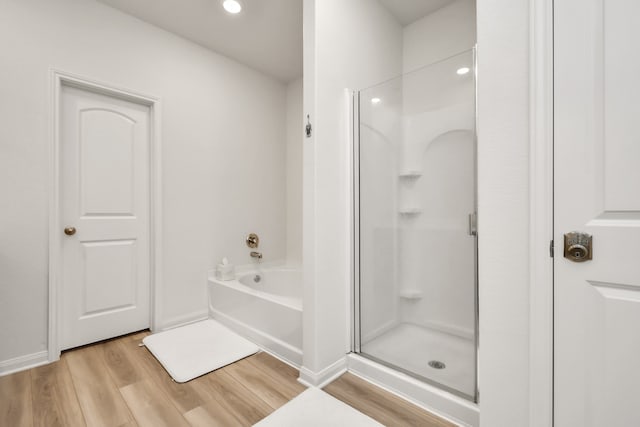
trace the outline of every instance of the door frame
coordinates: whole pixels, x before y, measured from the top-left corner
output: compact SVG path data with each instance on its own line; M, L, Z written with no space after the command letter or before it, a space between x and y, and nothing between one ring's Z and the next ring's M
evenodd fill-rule
M529 240L529 372L529 426L553 427L554 386L553 381L554 280L553 265L555 259L553 255L558 256L559 250L552 252L554 248L553 167L554 132L553 45L553 12L554 0L532 0L530 4L529 71L530 140L529 145L529 191L530 213Z
M49 75L49 140L49 220L48 321L48 362L54 362L60 358L60 310L61 304L62 240L60 232L61 221L60 206L60 118L61 88L65 85L147 106L150 112L149 152L150 212L149 232L150 262L150 317L149 322L152 332L161 328L162 252L162 184L161 129L161 102L159 98L92 79L50 68Z

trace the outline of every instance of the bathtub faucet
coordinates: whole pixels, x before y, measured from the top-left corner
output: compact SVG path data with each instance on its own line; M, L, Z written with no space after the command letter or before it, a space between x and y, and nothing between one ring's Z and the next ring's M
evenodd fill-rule
M254 258L261 259L262 259L262 253L260 252L252 251L251 253L250 251L250 256Z

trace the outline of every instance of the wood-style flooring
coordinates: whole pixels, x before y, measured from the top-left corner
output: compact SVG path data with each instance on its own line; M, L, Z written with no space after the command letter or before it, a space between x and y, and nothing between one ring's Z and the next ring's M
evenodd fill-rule
M305 387L298 382L298 371L266 353L261 352L184 384L174 382L147 349L138 345L148 332L142 332L64 352L59 362L0 377L0 426L14 427L29 426L55 427L96 426L171 426L250 426L268 415L303 391ZM447 422L350 374L345 374L325 388L327 392L387 426L453 426Z

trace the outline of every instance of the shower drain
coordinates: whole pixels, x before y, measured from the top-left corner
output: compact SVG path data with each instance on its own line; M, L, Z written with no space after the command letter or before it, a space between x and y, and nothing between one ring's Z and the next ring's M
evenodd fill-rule
M435 369L443 369L446 367L445 363L435 360L431 360L433 361L429 361L428 364L429 366Z

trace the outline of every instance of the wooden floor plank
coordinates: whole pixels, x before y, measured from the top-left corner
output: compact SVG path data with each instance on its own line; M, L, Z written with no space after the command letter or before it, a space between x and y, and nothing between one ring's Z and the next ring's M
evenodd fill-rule
M450 427L454 427L454 425L414 405L351 374L346 373L324 388L326 392L373 418L384 425L389 427L398 426Z
M29 371L24 371L0 377L0 426L8 426L25 427L33 425L32 409L31 378Z
M193 427L218 427L239 426L244 424L244 422L236 417L224 406L216 400L211 400L207 404L195 408L183 415Z
M160 388L171 400L180 413L184 413L199 406L203 405L213 398L204 393L193 384L193 381L181 384L173 381L166 371L153 355L149 351L146 347L139 347L139 341L131 340L126 340L121 342L121 346L124 351L132 362L138 365L146 377L151 379L156 387Z
M277 378L282 378L286 380L300 384L302 392L306 388L297 381L299 376L299 371L293 367L281 361L265 352L260 352L248 358L250 362L255 364L261 369L263 369Z
M88 426L118 426L135 420L111 378L96 346L88 346L64 354L75 386L82 411Z
M250 426L270 414L274 409L235 379L222 368L209 374L201 378L208 383L208 386L213 393L217 402L228 410L233 416L239 420L241 425L245 425Z
M261 370L256 368L256 366L245 359L232 364L225 367L224 370L250 390L273 408L276 409L288 402L299 394L291 387L291 383L287 381L278 381Z
M307 388L298 381L299 371L265 352L260 352L243 360L252 365L257 370L269 376L280 385L288 395L292 398L304 391Z
M66 358L64 356L58 361L50 364L35 368L31 370L33 411L34 425L46 427L55 426L85 426L85 420L77 396L76 390L69 371Z
M126 403L132 412L139 426L158 427L172 427L189 426L187 422L178 411L171 403L164 393L150 380L143 380L123 387L119 389Z
M144 374L140 365L133 360L131 355L125 350L126 343L122 340L109 340L96 348L117 388L120 388L143 380Z
M152 333L148 330L143 330L121 337L123 338L118 341L133 341L139 343L141 343L143 339Z

